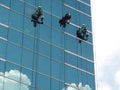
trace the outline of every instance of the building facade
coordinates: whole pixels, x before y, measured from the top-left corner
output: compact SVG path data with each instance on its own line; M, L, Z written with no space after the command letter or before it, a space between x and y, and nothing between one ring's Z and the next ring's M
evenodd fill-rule
M0 90L95 90L95 80L94 65L93 50L91 16L91 11L90 0L0 0ZM31 15L36 11L38 6L42 6L44 18L44 24L39 24L35 27L33 26L33 22L31 22ZM84 23L88 30L89 36L87 41L83 40L80 44L79 39L76 35L77 29L81 27ZM59 21L68 11L71 15L70 24L66 24L66 28L60 27Z

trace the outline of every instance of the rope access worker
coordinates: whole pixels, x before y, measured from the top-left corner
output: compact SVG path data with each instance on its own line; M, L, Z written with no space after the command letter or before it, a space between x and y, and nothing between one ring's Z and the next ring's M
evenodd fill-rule
M88 40L89 33L88 32L85 24L83 24L81 28L82 29L83 39L84 40Z
M37 23L39 24L43 24L43 18L44 20L43 12L41 6L39 6L35 13L33 13L31 17L33 19L30 21L33 21L34 25L35 28ZM39 21L39 17L41 20L42 21Z
M77 37L83 40L87 40L89 35L89 34L85 25L84 23L81 28L79 28L76 32ZM78 41L81 43L81 40Z
M71 17L70 13L66 13L68 14L65 14L64 18L63 16L62 19L59 20L60 26L63 26L65 28L67 23L68 25L70 22Z
M80 44L81 42L81 40L80 39L83 39L81 28L79 28L76 32L77 37L80 38L79 40Z

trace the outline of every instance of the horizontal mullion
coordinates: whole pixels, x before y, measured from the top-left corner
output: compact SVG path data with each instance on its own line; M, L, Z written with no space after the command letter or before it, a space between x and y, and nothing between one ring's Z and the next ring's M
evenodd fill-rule
M91 5L87 3L80 0L76 0L79 2L87 6L91 7Z
M90 75L94 76L94 74L85 70L79 68L70 64L65 62L65 66L66 65L77 70L81 71Z

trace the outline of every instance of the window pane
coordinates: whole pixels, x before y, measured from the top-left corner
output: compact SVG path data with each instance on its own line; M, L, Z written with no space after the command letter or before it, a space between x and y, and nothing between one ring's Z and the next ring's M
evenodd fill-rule
M40 39L44 40L48 42L50 42L51 38L50 35L51 37L51 29L47 27L43 26L45 27L41 26L43 28L41 29L40 27L40 34L39 35Z
M39 41L39 53L46 56L50 57L50 46L51 45L47 44L46 43L41 41L40 43Z
M60 86L59 82L53 79L51 81L51 90L62 90L60 87Z
M33 63L34 59L33 56L33 52L31 52L27 50L23 49L22 64L22 65L26 67L31 68L33 67Z
M52 30L52 43L56 45L61 47L63 43L62 40L62 32L56 30Z
M57 2L59 1L53 1L52 4L52 14L57 15L59 17L63 16L62 15L62 4L60 3Z
M24 33L34 36L35 36L35 29L33 25L33 24L30 19L26 18L24 18Z
M2 37L6 39L8 38L8 29L0 26L0 37Z
M42 90L50 90L50 78L47 77L39 74L37 76L37 83L36 81L37 88L41 89ZM44 80L44 84L43 82Z
M23 45L22 44L22 33L19 32L14 30L9 30L9 35L8 33L9 36L8 37L9 41L11 41L17 44Z
M11 44L8 44L7 51L8 55L7 53L7 60L9 60L15 63L20 64L21 60L21 48Z
M0 56L1 58L5 58L7 53L6 51L6 47L7 43L5 41L1 40L0 41Z
M24 3L18 0L13 0L15 1L11 0L11 8L14 10L18 11L18 12L23 14L24 12Z
M31 49L35 48L34 47L34 38L30 37L31 36L24 35L23 43L24 47Z
M62 50L61 49L54 46L52 46L52 58L57 60L61 61L62 57Z
M12 0L0 0L0 3L9 7L10 5L10 1Z
M68 35L66 35L65 38L66 39L65 46L66 49L75 53L76 51L77 53L77 43L78 43L76 39ZM72 44L71 45L71 43L72 43Z
M9 10L1 7L0 5L0 17L3 17L1 18L0 19L0 23L2 23L8 25L9 15ZM0 2L1 2L1 1L0 0Z
M3 72L4 74L4 67L5 63L4 62L0 60L0 78Z
M32 80L33 76L32 77L33 73L31 70L28 70L24 68L22 68L21 75L21 83L27 84L28 85L32 84Z
M58 78L59 80L60 76L60 66L59 65L61 64L53 61L51 62L52 64L52 69L51 73L52 77Z
M77 57L67 53L65 53L65 62L66 62L72 65L77 66L78 61L77 63Z
M66 82L71 83L78 83L78 77L77 70L67 66L65 66L66 71L65 69L65 75L66 77L65 78Z
M39 72L42 73L49 75L50 75L50 60L49 59L45 57L39 56L38 64L38 68L37 66Z
M15 28L21 31L23 31L23 16L20 15L16 13L11 12L10 15L10 22L9 22L11 27ZM19 24L18 22L19 20Z

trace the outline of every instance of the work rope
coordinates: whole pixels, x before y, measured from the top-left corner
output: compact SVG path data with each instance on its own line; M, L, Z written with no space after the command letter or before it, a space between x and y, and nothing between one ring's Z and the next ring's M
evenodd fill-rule
M65 53L66 43L65 39L66 41L65 33L63 32L65 32L63 27L62 26L63 33L62 31L63 35L64 47L64 60L63 64L64 72L64 80L63 78L64 82L64 86L65 88L66 75L66 71L65 68L66 70L65 61L65 56L66 58ZM64 5L64 0L62 0L62 16L64 16L64 7L63 9Z
M52 44L50 44L50 90L52 90L52 58L51 60L52 56ZM52 0L51 0L51 4L50 2L51 5L50 6L51 10L50 8L51 14L51 27L50 30L51 28L50 37L50 43L52 43L52 32L53 34L52 27Z
M59 80L60 80L59 83L59 89L57 90L61 90L62 85L60 84L62 83L60 79L60 78L62 78L62 73L64 73L64 70L62 70L64 63L62 61L63 57L62 59L62 52L60 52L61 55L60 56L59 69ZM60 41L62 46L63 34L65 34L61 31L60 30L61 35L60 39L61 38L60 40L62 41ZM62 12L61 12L63 16L63 6L62 8ZM61 7L63 4L62 5L63 1L63 0L61 2ZM57 3L58 3L58 2L57 1Z
M24 26L25 28L24 23L24 16L23 18L23 26L22 39L21 52L21 54L20 65L20 82L24 83L21 81L22 79L21 75L22 69L22 64L23 58L22 60L23 52L23 48L24 36ZM24 15L25 13L25 2L24 4ZM20 88L21 90L21 85Z
M79 39L81 42L81 43L78 43L78 47L80 47L80 49L79 48L78 50L78 54L79 54L82 56L82 41L83 40ZM79 83L82 82L83 78L82 77L82 72L80 70L79 73L80 71L79 76L80 76L79 79ZM78 59L80 62L78 63L78 67L81 67L82 65L82 59L78 57ZM79 18L78 17L79 23L78 25L82 24L81 23L81 19L83 18L79 16L79 12L78 14ZM80 7L82 6L78 5L78 9L82 8ZM80 54L79 52L79 49L80 50ZM80 59L81 60L79 60L79 59ZM80 63L80 64L79 65L79 63Z
M37 35L37 30L35 26L34 28L34 38L33 36L34 40L33 53L33 69L35 69L35 89L37 89L37 85L36 87L37 83L37 52L36 47L37 49L36 45L37 47L36 39L37 41L37 37L36 33ZM35 12L36 10L36 2L38 1L35 0ZM34 65L35 65L35 66L34 67ZM33 76L33 78L34 78L34 77Z
M78 16L79 16L77 12L76 11L76 15L75 19L78 25L79 25L79 20ZM79 51L78 46L79 48L78 44L79 46L78 39L76 39L77 50L77 54ZM78 84L80 80L79 77L79 72L81 72L77 70L77 76L78 80L77 78L78 82ZM77 69L79 66L79 57L77 57ZM76 1L75 5L77 9L78 7L78 5ZM78 28L77 27L77 29L78 29Z
M6 69L6 65L7 61L6 63L7 59L7 55L8 45L8 41L9 31L9 27L7 30L7 42L6 40L7 44L6 42L5 55L5 59L6 61L4 63L4 79L5 77L6 79L5 75ZM9 12L8 19L8 27L10 23L10 13L12 12ZM5 78L3 81L3 90L4 90L5 80ZM11 0L10 0L9 7L11 7Z

